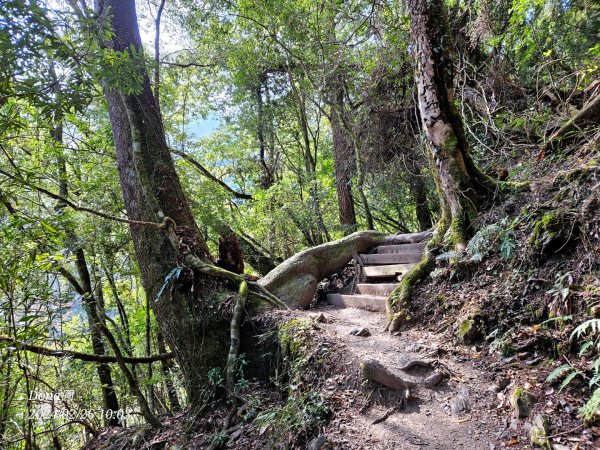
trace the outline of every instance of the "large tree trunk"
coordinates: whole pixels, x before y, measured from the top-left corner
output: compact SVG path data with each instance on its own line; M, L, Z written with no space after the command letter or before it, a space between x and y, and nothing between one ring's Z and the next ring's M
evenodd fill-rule
M202 404L202 386L206 383L205 375L211 368L224 366L228 337L228 324L218 312L217 303L230 291L221 281L189 269L184 270L178 277L173 276L186 255L192 255L207 263L214 262L198 229L183 191L167 146L161 117L151 89L146 68L140 59L132 56L132 69L143 79L139 90L131 94L122 93L118 87L103 81L116 150L118 167L126 210L131 220L158 223L169 217L176 223L177 249L163 228L135 223L131 224L132 236L145 290L150 297L159 324L174 353L183 373L190 403L194 408ZM105 45L115 51L124 52L134 48L140 53L141 45L134 0L97 0L97 10L103 28L109 22L113 33Z
M442 0L409 0L409 10L415 67L415 77L418 93L419 109L424 131L430 144L432 172L436 181L440 198L442 218L438 224L438 233L450 232L448 236L452 245L461 251L466 246L471 225L477 213L478 203L473 177L477 174L469 173L474 166L471 161L461 119L454 104L454 95L453 80L454 71L449 49L452 44L448 29L446 10Z
M427 246L422 261L407 273L388 299L389 327L391 331L397 330L409 316L408 305L413 286L430 273L434 265L432 248L444 243L458 251L463 251L466 247L478 209L478 194L494 188L496 184L479 170L471 158L461 119L455 106L453 82L454 69L450 55L453 44L449 31L447 14L443 0L409 0L409 11L413 49L415 78L418 94L419 110L424 131L429 143L429 161L438 192L441 213L433 238Z
M338 199L339 219L340 224L345 234L349 232L356 231L356 217L351 187L351 168L353 157L352 152L352 148L347 138L339 116L344 107L340 107L340 112L334 106L331 110L331 123L333 142L333 148L335 175L335 185ZM338 102L343 101L341 94L338 94Z

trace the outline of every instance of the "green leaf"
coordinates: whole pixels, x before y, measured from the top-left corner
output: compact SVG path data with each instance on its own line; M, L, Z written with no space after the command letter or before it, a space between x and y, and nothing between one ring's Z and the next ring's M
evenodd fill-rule
M559 393L565 388L566 388L571 381L578 375L580 375L580 373L578 370L574 370L574 371L568 374L565 378L561 384L559 389Z
M550 373L546 379L546 382L551 382L558 378L559 378L565 373L570 370L571 370L571 366L567 364L564 364L555 369Z

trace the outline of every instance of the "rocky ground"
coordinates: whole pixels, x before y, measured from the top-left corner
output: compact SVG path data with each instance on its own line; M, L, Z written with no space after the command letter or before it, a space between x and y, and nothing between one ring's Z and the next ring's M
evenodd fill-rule
M278 312L268 314L278 323L302 324L294 338L308 350L301 363L310 363L311 371L302 364L300 376L286 381L283 392L272 385L252 384L239 397L238 422L225 433L220 430L229 408L218 407L211 410L209 415L192 423L186 413L163 419L164 429L157 433L143 428L107 429L86 448L91 449L167 449L172 450L206 448L273 449L365 449L432 450L553 448L557 450L580 450L600 448L600 429L582 425L575 415L583 401L574 389L559 394L557 387L544 381L557 363L525 352L504 358L488 345L458 345L449 326L446 331L430 330L415 326L394 335L384 332L386 321L385 314L355 309L320 305L308 311ZM361 362L374 360L407 383L413 383L408 396L361 378ZM309 420L306 416L319 414L307 402L290 402L292 390L320 397L328 411L327 419L320 423ZM406 369L407 364L416 362L428 363L430 367L417 366Z
M419 329L411 329L393 337L382 331L385 325L385 316L360 310L322 307L313 312L319 317L321 330L329 339L338 341L348 359L347 366L328 382L335 395L347 395L346 407L336 411L336 417L322 430L332 448L397 449L476 449L531 448L531 429L542 416L547 422L547 436L556 450L597 448L600 443L600 430L581 427L575 417L578 404L572 404L572 398L557 396L556 390L543 383L551 367L540 362L522 361L515 357L502 359L494 354L490 355L480 346L456 346L446 333L439 334ZM413 390L406 406L394 412L382 423L372 424L395 406L382 396L369 404L362 394L335 391L336 383L343 385L340 379L358 370L359 362L374 357L389 369L407 380L424 379L431 371L401 371L401 367L414 360L431 361L444 376L439 385L429 388L420 386ZM369 330L369 336L356 336L350 332L365 328ZM516 403L515 392L524 392Z

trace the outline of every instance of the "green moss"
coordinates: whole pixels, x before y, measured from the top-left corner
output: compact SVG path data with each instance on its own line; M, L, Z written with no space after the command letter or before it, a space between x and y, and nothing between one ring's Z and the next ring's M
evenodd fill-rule
M520 419L528 417L530 413L531 409L534 404L536 400L534 396L527 390L519 386L515 386L513 393L510 398L510 402L515 412L516 417Z
M548 431L549 423L547 419L539 415L534 418L532 426L530 430L530 440L531 444L535 447L540 447L544 449L551 450L553 447L548 436Z
M456 333L459 341L464 344L469 344L481 338L482 337L481 332L478 326L479 318L479 313L473 313L468 317L461 321L459 325Z
M528 246L536 250L541 248L545 242L548 242L557 236L556 232L552 230L558 219L556 213L553 211L544 214L539 220L535 222L532 233L528 240Z
M278 335L281 348L284 355L296 358L305 356L307 346L310 340L308 335L308 331L312 326L311 320L306 319L294 319L287 322L280 327Z
M461 338L463 339L470 333L473 328L474 324L474 320L470 319L465 319L459 326L458 333Z

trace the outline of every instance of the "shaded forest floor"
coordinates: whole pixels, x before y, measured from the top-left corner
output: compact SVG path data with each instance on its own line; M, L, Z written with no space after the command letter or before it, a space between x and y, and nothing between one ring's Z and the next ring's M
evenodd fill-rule
M234 419L226 421L232 407L215 400L193 423L186 413L164 419L165 428L158 433L143 429L106 429L87 449L281 448L334 449L477 449L532 448L531 428L539 417L547 422L551 445L558 450L600 449L600 428L580 422L578 411L591 394L588 384L594 353L580 353L581 343L571 338L574 329L585 320L600 316L600 212L598 138L569 157L543 161L528 171L527 178L536 178L531 189L493 201L479 219L478 228L466 255L439 254L437 270L414 291L410 308L411 320L397 336L384 333L385 314L352 309L337 309L318 302L310 311L268 312L247 323L259 340L272 342L256 351L264 357L271 374L269 382L256 383L250 371L241 382ZM429 375L428 370L400 371L402 364L415 359L432 362L444 378L434 387L417 386L401 408L401 394L361 380L359 366L366 359L374 359L402 378L417 381ZM582 373L560 390L561 378L546 382L549 373L565 363ZM526 411L517 417L523 405L514 406L515 392L527 392ZM369 336L350 335L350 331L368 328ZM327 292L326 282L320 298Z
M455 344L450 331L438 332L417 326L393 336L383 331L386 319L382 314L349 308L345 309L322 305L309 312L276 313L276 320L302 325L296 331L309 342L311 350L302 363L305 372L307 360L314 373L304 372L293 388L317 398L319 402L293 400L276 392L273 386L253 384L246 394L241 394L242 410L249 407L256 395L261 398L259 419L252 415L223 440L224 447L246 449L284 448L331 449L429 449L433 450L531 448L529 435L533 417L541 413L550 421L549 433L555 449L592 449L600 447L600 429L582 426L575 416L582 399L575 395L561 395L544 381L553 365L547 360L532 361L536 356L524 353L506 358L490 352L488 346ZM219 437L219 427L227 413L226 407L208 412L195 432L186 414L164 419L164 430L155 433L142 429L106 429L87 449L184 449L209 448ZM407 381L422 379L431 373L428 369L400 370L406 363L414 360L433 361L443 377L439 384L431 388L420 386L413 390L404 407L393 410L401 401L401 395L376 384L362 383L358 375L360 362L372 357ZM527 418L518 419L509 399L516 386L524 386L537 399ZM357 336L350 333L365 328L369 330L369 336ZM319 419L319 407L326 408L325 415Z

